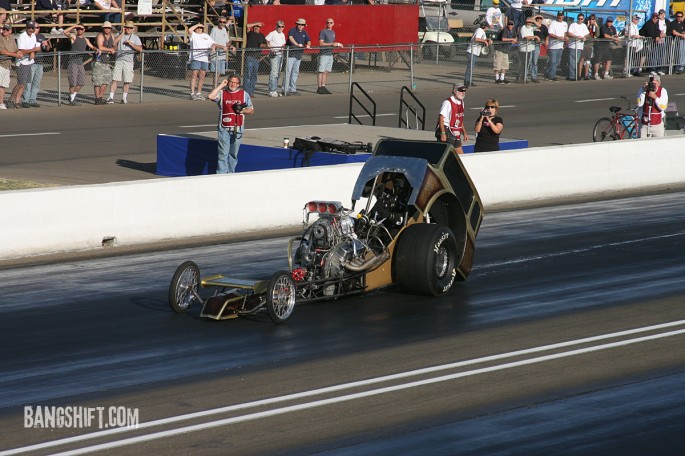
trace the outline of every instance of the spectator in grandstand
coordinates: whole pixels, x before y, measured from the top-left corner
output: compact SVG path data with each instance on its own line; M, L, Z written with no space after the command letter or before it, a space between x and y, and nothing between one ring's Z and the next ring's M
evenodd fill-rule
M245 75L244 82L244 88L251 97L254 96L258 74L258 70L262 55L261 49L269 47L265 37L261 32L263 23L257 22L258 23L248 24L248 28L251 28L246 37Z
M677 12L675 16L675 20L670 23L669 35L673 37L673 52L675 60L674 71L675 74L681 74L685 66L685 22L683 19L683 12Z
M530 4L529 0L511 0L509 9L508 14L508 19L513 21L515 24L515 29L518 30L524 25L525 21L525 16L522 10L523 6Z
M278 80L282 65L283 59L283 52L286 42L286 38L283 32L285 26L284 21L278 20L276 23L276 28L267 35L266 38L270 51L270 72L268 88L270 97L278 97Z
M493 99L488 99L483 110L476 121L474 129L477 135L474 147L474 152L499 151L499 138L504 126L502 118L498 114L499 104L497 100Z
M485 20L489 25L491 30L498 32L505 28L504 21L504 16L500 8L500 0L493 0L493 6L489 7L486 12Z
M220 16L217 25L213 27L209 35L216 45L218 49L216 53L210 56L209 67L209 72L215 73L222 76L226 74L227 68L227 52L229 48L235 54L236 46L231 45L230 34L227 26L232 23L231 19L224 16Z
M567 34L569 41L569 70L567 80L577 80L578 63L584 47L584 43L587 39L589 35L589 31L587 26L584 22L584 15L579 13L576 21L569 26Z
M291 29L288 33L288 39L287 43L289 51L287 60L286 75L284 82L284 92L288 95L300 95L297 91L296 86L302 57L303 53L303 49L309 49L311 46L311 40L305 29L307 25L304 18L299 18L296 22L296 26Z
M250 0L249 3L251 6L260 5L280 5L280 1L278 0Z
M116 51L116 61L115 61L111 87L109 96L106 102L108 104L113 104L116 91L119 82L123 82L123 90L121 104L127 104L127 100L130 84L133 80L134 74L134 58L136 54L142 52L143 48L141 40L134 32L134 23L128 20L123 27L123 32L118 35L115 39Z
M464 82L464 86L468 87L476 85L472 82L472 74L473 70L476 66L478 58L480 55L483 48L484 47L492 44L492 40L488 39L486 35L486 31L489 27L488 22L482 22L471 37L470 44L468 45L466 50L467 60Z
M120 23L122 19L120 10L122 10L116 0L94 0L94 4L97 8L107 12L102 15L103 21L107 22Z
M318 85L317 94L331 94L331 92L326 88L327 76L332 69L334 59L333 55L332 48L337 47L342 47L342 43L337 42L335 31L333 31L334 21L332 18L327 18L325 28L320 31L319 38L319 44L320 50L318 66L317 85Z
M68 9L68 4L66 0L36 0L35 7L36 10L45 11L53 11L53 13L42 18L43 21L47 23L53 23L57 22L57 27L59 28L52 27L51 34L59 34L63 33L63 27L64 13L59 11Z
M102 30L96 37L96 47L99 49L95 56L95 61L92 72L92 79L94 87L95 103L97 105L105 104L104 96L108 88L112 82L112 73L111 62L116 50L114 38L112 34L112 24L109 22L103 22Z
M614 17L608 16L600 28L600 34L601 40L596 44L597 52L597 61L602 63L604 67L603 79L612 79L610 72L611 71L612 57L611 55L612 45L618 45L619 41L619 36L617 31L613 24ZM595 74L595 79L601 79L598 70Z
M85 37L85 28L83 24L77 24L66 29L64 33L70 40L71 45L70 50L72 54L68 56L69 105L73 106L77 105L76 101L76 97L81 88L85 85L85 68L83 59L87 48L97 52L98 48L91 43L89 39Z
M645 61L645 54L642 52L644 47L643 40L638 27L639 20L641 18L639 14L634 14L631 19L629 26L625 28L625 32L629 40L629 44L630 50L625 72L628 77L636 76L640 74Z
M535 47L531 56L530 69L530 73L533 81L538 81L538 62L542 45L547 46L549 33L547 27L543 22L543 17L539 14L534 16L534 20L535 28L533 32L534 36L538 38L535 42Z
M514 28L514 22L508 19L506 27L499 32L496 40L502 44L496 43L494 49L493 64L495 75L495 82L498 84L508 84L511 82L505 79L505 74L509 69L509 52L512 52L512 45L518 42L518 36L516 31Z
M8 13L11 9L10 3L9 0L0 0L0 26L4 25L7 21Z
M463 154L462 141L468 141L468 135L464 126L464 121L465 105L464 101L467 89L466 85L459 86L453 85L451 96L442 103L437 123L435 136L438 141L449 143L453 145L458 154Z
M18 50L17 44L11 35L12 30L10 25L6 23L0 27L1 34L0 37L0 110L4 110L10 107L17 107L11 99L6 105L4 100L6 89L8 89L10 85L10 77L12 61L13 57L19 59L23 56L22 52Z
M50 41L40 31L40 24L35 23L35 38L40 50L34 53L34 63L31 67L31 73L30 78L27 82L23 93L21 106L25 108L32 107L40 107L37 101L37 97L39 92L44 70L43 64L49 62L44 54L52 49Z
M21 33L17 39L17 44L18 48L23 54L21 58L16 60L15 64L17 75L17 83L13 91L10 102L15 106L30 107L28 104L24 105L20 102L26 86L31 82L32 68L35 63L33 56L35 52L40 50L40 46L37 41L35 33L36 25L34 22L30 21L25 23L25 31Z
M219 47L208 34L204 33L204 26L201 22L189 28L189 38L191 51L190 54L190 68L192 72L190 84L190 100L205 100L202 94L202 90L206 73L209 68L209 53Z
M206 0L210 8L210 12L214 12L220 18L225 11L230 13L231 12L226 10L229 9L226 4L226 0Z
M660 75L664 75L664 71L659 67L664 58L665 60L664 50L666 46L663 46L665 34L662 35L662 32L659 25L659 13L653 13L650 20L645 22L645 23L640 30L640 35L648 39L645 42L645 51L647 58L647 65L649 66Z
M564 47L564 43L568 41L566 34L568 30L568 26L564 19L564 12L558 12L555 21L548 26L549 38L548 56L549 60L548 64L549 68L547 78L552 81L557 81L558 79L556 75L558 66L560 62Z
M639 133L639 138L656 137L660 137L664 136L665 125L664 124L666 115L665 111L668 105L668 94L665 88L661 86L660 77L657 73L651 73L649 77L649 81L645 82L638 92L637 99L637 109L639 117L640 128Z
M231 173L235 172L238 160L238 155L244 132L244 116L254 114L254 109L250 96L245 90L240 88L240 76L232 75L225 79L208 94L209 99L217 103L220 109L220 114L218 128L218 147L217 174Z

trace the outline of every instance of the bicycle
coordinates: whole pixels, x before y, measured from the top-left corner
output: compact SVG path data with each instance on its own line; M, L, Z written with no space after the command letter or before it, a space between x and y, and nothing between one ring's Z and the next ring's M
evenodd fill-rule
M636 107L631 107L631 101L626 97L621 96L620 98L626 101L628 105L627 110L623 110L621 106L611 106L609 109L613 114L611 118L602 118L597 121L593 130L593 142L599 142L607 140L612 140L635 139L638 135L638 128Z

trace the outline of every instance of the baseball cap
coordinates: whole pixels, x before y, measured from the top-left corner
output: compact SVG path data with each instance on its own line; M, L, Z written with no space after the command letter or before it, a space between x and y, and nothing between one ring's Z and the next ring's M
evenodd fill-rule
M651 17L654 18L658 18L658 13L653 13Z
M498 5L500 2L500 0L493 0L493 4Z
M36 25L35 22L31 21L29 21L25 23L25 27L26 29L33 28L35 29Z
M608 18L607 16L606 22L613 22L614 20L615 19L611 16L609 16Z
M633 17L634 18L639 19L642 17L638 14L634 14Z
M564 15L564 13L560 11L557 13L557 17L563 17Z
M455 90L461 92L466 92L468 88L467 86L463 85L455 86L457 85L453 86L453 90Z
M10 24L6 23L4 25L3 23L2 29L7 30L12 30L12 28Z
M297 18L296 24L299 25L306 25L306 20L303 18L299 18L298 20Z
M664 9L660 9L658 12L658 14L665 14L665 10Z
M660 83L660 77L657 73L653 72L651 72L648 77L651 78L653 78L654 81L659 81Z

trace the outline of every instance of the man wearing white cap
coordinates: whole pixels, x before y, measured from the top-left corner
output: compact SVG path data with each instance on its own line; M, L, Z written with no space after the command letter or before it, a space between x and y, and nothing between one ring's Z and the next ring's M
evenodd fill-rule
M116 51L114 39L112 35L112 24L107 21L103 23L102 30L96 37L96 46L98 50L93 67L92 78L94 87L95 103L97 105L105 104L104 96L108 87L112 82L112 69L110 65L111 60Z
M123 91L121 103L126 105L129 88L134 76L134 56L143 50L141 39L134 33L134 23L131 21L127 21L124 26L123 31L115 39L115 44L117 49L112 81L109 97L106 102L108 105L114 103L114 96L116 92L118 83L123 81Z
M451 96L442 103L436 128L436 139L441 142L446 142L453 145L458 154L463 154L462 141L468 140L468 135L464 126L464 119L465 107L464 100L468 86L464 85L453 85Z
M288 33L287 45L288 47L288 55L286 71L286 76L284 82L284 92L288 95L300 95L297 91L296 85L299 74L300 65L303 53L303 49L309 49L311 45L311 39L305 30L306 22L304 18L299 18L296 22L296 26L291 29Z
M654 137L663 137L664 133L665 111L668 105L668 94L665 88L661 86L660 76L653 72L649 76L649 81L644 83L639 92L637 98L637 108L639 119L640 128L639 133L639 138Z

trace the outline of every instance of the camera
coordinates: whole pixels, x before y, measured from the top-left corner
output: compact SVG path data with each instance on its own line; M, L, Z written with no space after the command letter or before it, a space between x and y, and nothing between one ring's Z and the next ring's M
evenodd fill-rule
M649 81L647 85L647 92L652 92L656 91L656 87L654 83L654 77L652 74L649 78Z
M488 110L482 110L480 114L482 117L486 117L490 116L490 111Z
M236 103L232 105L232 107L233 111L237 114L239 114L248 106L247 103Z

